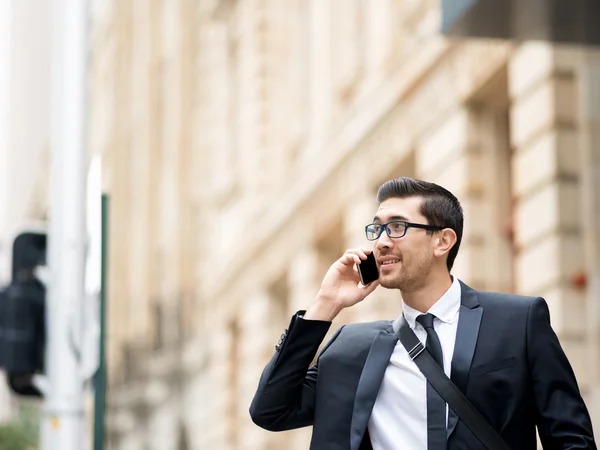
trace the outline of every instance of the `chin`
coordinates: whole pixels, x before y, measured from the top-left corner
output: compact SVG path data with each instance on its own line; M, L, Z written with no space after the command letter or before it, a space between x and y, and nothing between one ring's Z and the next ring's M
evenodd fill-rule
M381 286L388 289L399 289L401 284L402 284L398 277L391 276L388 276L384 277L380 277L379 281Z

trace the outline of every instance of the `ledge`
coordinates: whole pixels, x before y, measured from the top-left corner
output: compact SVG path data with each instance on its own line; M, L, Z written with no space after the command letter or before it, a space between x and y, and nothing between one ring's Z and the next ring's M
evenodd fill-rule
M509 39L518 41L527 40L540 40L555 43L586 45L600 45L600 2L596 0L579 0L573 1L553 0L442 0L442 33L453 37Z

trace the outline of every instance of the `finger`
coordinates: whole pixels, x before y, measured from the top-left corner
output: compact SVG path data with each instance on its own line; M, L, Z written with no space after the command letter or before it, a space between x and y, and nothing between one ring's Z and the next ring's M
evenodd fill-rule
M365 249L349 249L344 253L347 254L354 254L358 256L361 260L366 260L369 253L371 253L371 250Z
M339 260L345 265L360 264L362 261L358 254L352 253L347 253Z

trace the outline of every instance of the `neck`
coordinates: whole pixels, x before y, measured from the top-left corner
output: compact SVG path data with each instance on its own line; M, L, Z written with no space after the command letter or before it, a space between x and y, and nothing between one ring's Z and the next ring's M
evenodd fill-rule
M401 291L402 298L404 303L414 309L423 313L425 313L446 293L453 283L452 279L447 271L443 271L445 272L437 274L431 273L423 286L410 292Z

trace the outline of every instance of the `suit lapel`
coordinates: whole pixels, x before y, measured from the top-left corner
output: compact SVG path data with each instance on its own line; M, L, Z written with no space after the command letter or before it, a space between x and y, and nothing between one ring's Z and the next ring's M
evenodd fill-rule
M351 425L351 450L358 450L362 440L387 366L395 346L398 341L390 323L388 329L382 330L378 333L373 341L361 374L356 392Z
M466 395L466 390L478 336L483 313L483 309L479 304L477 292L461 282L461 304L457 331L452 362L451 375L452 380L462 393ZM448 428L447 433L449 437L454 430L459 419L454 412L450 409L448 421Z

